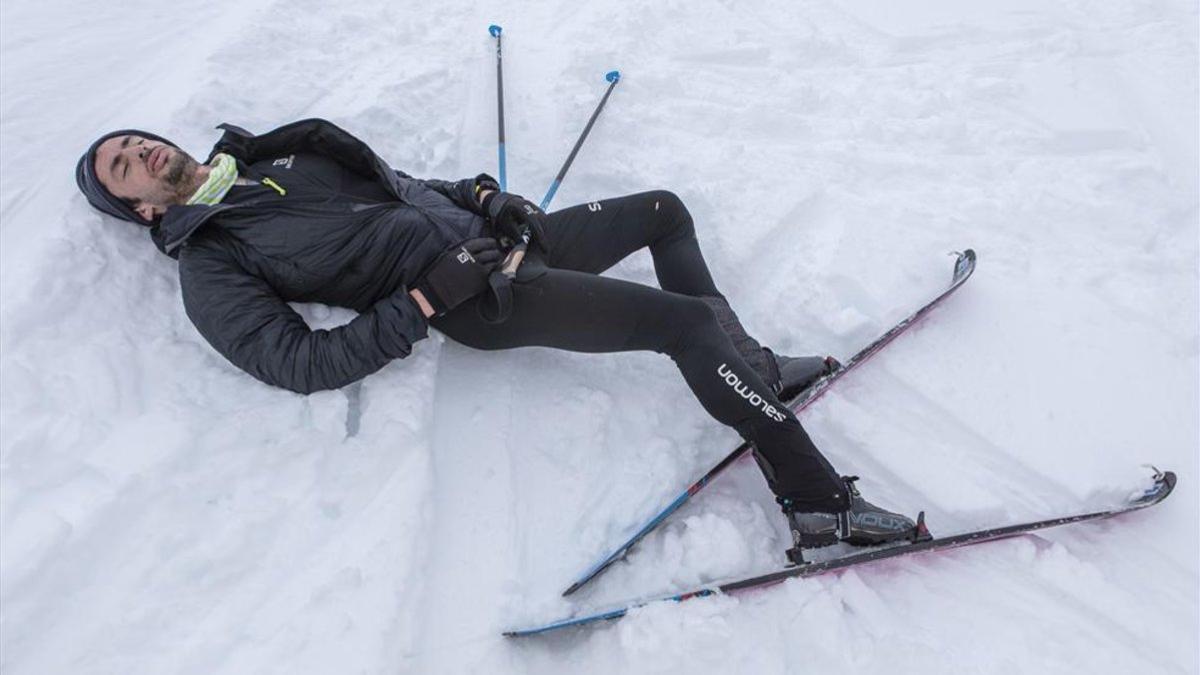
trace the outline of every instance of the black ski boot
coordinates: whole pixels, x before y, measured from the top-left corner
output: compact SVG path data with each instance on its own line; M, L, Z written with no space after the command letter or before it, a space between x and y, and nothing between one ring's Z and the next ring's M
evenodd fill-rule
M788 499L782 497L779 501L788 520L793 540L793 547L786 552L792 564L805 565L801 549L823 547L842 542L857 546L869 546L901 541L921 541L932 538L924 522L924 511L919 514L916 522L905 516L885 510L866 501L858 491L854 484L858 476L843 477L850 500L849 509L840 513L810 512L798 511Z
M772 388L781 402L788 402L797 397L821 378L831 374L842 366L833 356L824 356L792 357L773 353L769 348L763 348L774 361L778 377Z
M725 298L716 296L702 296L702 300L710 306L723 330L730 338L735 348L745 361L762 379L783 403L796 397L820 378L831 373L841 366L835 359L827 356L791 357L776 354L749 336Z

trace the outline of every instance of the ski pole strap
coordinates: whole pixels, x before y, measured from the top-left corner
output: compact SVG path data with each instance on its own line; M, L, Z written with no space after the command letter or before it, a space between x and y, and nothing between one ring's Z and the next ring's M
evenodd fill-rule
M479 297L477 305L479 316L486 322L490 324L499 324L508 320L512 313L513 295L511 278L498 269L492 272L488 278L489 290Z
M516 276L517 270L522 262L525 255L530 237L527 230L522 238L522 242L514 247L506 260L502 265L500 271L511 280Z

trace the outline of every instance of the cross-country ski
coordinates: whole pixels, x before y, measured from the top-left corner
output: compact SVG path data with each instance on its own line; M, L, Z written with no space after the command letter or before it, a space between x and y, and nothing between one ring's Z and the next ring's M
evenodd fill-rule
M1093 520L1104 519L1146 508L1160 503L1174 490L1177 479L1174 473L1167 471L1154 475L1154 485L1124 504L1102 511L1053 517L1042 520L993 527L941 537L928 536L928 531L923 529L925 537L918 541L852 554L823 561L790 566L776 571L750 577L711 584L701 588L645 600L640 600L609 609L560 620L534 627L506 631L505 635L512 637L524 637L546 633L566 628L622 618L632 610L657 602L671 601L679 602L720 593L731 593L768 586L792 578L810 577L904 556L963 547L1034 532L1047 528Z

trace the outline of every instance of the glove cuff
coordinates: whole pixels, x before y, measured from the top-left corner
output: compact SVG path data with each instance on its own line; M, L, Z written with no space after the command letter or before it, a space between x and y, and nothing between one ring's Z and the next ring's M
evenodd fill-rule
M500 190L500 187L496 179L490 175L485 173L481 173L474 178L477 185L477 189L481 189Z
M497 192L500 190L499 185L493 177L486 173L482 173L470 180L470 203L473 205L471 209L480 215L486 216L486 210L483 206L480 196L482 192L487 191Z
M490 192L480 201L482 214L490 219L495 218L491 211L491 206L495 201L498 196L503 194L497 190L495 190Z

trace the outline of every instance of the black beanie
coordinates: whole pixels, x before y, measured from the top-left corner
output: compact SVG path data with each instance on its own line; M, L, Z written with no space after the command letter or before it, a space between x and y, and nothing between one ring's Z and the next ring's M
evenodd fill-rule
M104 134L92 144L80 159L76 168L76 179L78 187L93 207L111 216L150 227L154 222L145 220L131 207L103 186L96 175L95 162L97 149L103 142L116 136L133 135L148 139L160 141L177 148L175 144L166 139L152 133L134 129L125 129Z

